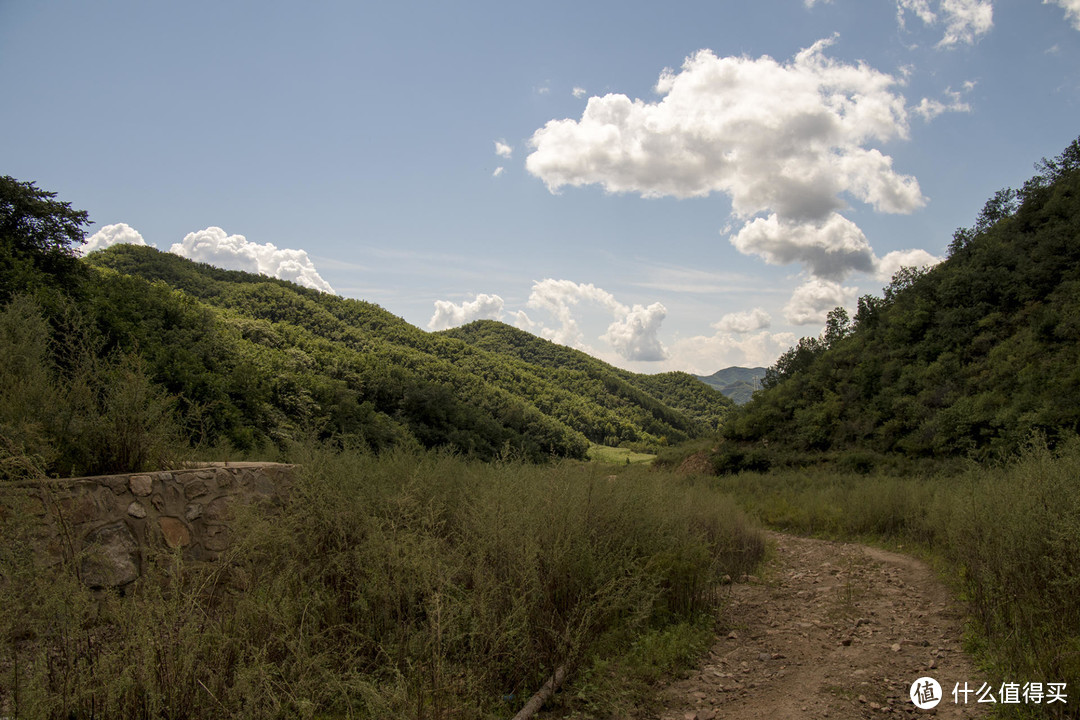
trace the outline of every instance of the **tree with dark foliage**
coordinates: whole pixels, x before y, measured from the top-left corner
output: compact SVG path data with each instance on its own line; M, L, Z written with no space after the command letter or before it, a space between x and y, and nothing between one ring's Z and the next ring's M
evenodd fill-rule
M76 255L76 249L85 242L86 228L90 223L87 212L72 209L70 203L55 200L56 194L40 189L32 182L21 182L9 176L1 176L0 181L0 303L8 301L14 294L37 291L45 286L66 287L83 272Z

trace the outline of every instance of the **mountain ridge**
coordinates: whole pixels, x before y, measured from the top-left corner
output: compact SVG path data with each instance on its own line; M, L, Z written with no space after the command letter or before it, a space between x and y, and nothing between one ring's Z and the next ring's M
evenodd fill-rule
M341 422L339 432L360 432L352 406L365 406L372 422L392 435L410 435L424 446L450 445L459 451L493 458L507 442L536 460L546 455L583 457L589 442L654 448L716 431L729 407L689 388L691 376L657 380L623 371L584 354L580 357L549 348L539 354L565 360L568 364L530 362L517 355L461 340L452 333L427 333L374 304L321 293L289 282L243 272L217 269L147 247L117 245L86 257L85 262L100 273L99 288L109 299L99 304L107 333L118 343L155 345L153 334L144 331L147 309L159 304L203 305L230 330L237 353L256 358L292 378L312 414L328 402ZM262 406L263 427L255 435L270 436L268 416L284 414L287 419L296 408L274 401L274 392ZM165 361L155 366L170 383L170 391L190 395L194 390L169 372ZM207 401L229 406L228 391ZM265 386L281 385L275 379L255 372ZM676 400L681 395L687 396L678 409L662 398ZM142 303L131 303L124 295L143 295ZM343 405L332 397L352 397ZM166 300L166 290L181 294Z
M696 378L733 400L738 406L749 402L754 392L761 389L761 381L765 376L766 368L762 367L749 368L740 366L731 366L717 371L711 375L705 376L695 375Z

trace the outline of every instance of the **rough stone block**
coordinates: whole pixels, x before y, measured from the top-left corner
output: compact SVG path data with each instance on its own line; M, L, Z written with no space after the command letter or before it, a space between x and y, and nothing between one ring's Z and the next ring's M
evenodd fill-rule
M205 518L210 521L223 521L229 519L229 500L225 497L219 497L207 505L204 509Z
M147 511L145 507L139 501L132 501L127 508L127 514L134 518L141 519L146 517Z
M185 547L191 544L191 532L184 522L177 518L168 516L159 517L159 525L164 539L167 545L172 548L178 548Z
M123 586L137 579L140 573L138 543L125 523L116 523L98 529L88 535L84 543L87 553L80 565L80 577L85 584L94 588L107 588Z
M216 472L216 480L218 488L223 490L231 488L234 484L234 473L232 470L225 468L218 468Z
M115 475L113 476L109 476L103 479L102 484L103 484L110 488L115 495L119 495L127 493L129 489L129 480L128 476L120 475Z
M153 489L153 478L149 475L132 475L129 480L129 487L132 493L137 496L149 496Z
M203 547L210 551L219 552L225 550L229 544L229 530L227 526L222 524L207 524L203 531Z
M63 498L59 500L58 504L61 514L67 522L76 525L92 521L98 518L99 510L92 494L85 492L76 496Z
M203 496L209 493L209 488L207 483L202 480L195 480L189 482L184 485L184 493L186 498L190 500Z

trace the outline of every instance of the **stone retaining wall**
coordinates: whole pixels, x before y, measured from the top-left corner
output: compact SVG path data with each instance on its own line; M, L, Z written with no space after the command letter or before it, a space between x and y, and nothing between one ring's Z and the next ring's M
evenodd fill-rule
M31 523L35 555L46 566L75 560L81 580L91 588L120 588L139 578L145 555L152 548L178 549L186 561L214 561L230 542L230 508L237 503L263 502L279 505L287 494L295 466L270 463L228 463L204 465L180 470L39 481L0 485L0 518L13 511Z

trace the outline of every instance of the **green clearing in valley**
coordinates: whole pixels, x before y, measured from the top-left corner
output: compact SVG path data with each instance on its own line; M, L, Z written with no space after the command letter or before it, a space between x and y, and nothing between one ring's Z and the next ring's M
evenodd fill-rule
M592 443L588 451L588 459L593 462L601 463L620 464L651 464L657 455L635 452L630 449L606 446Z

